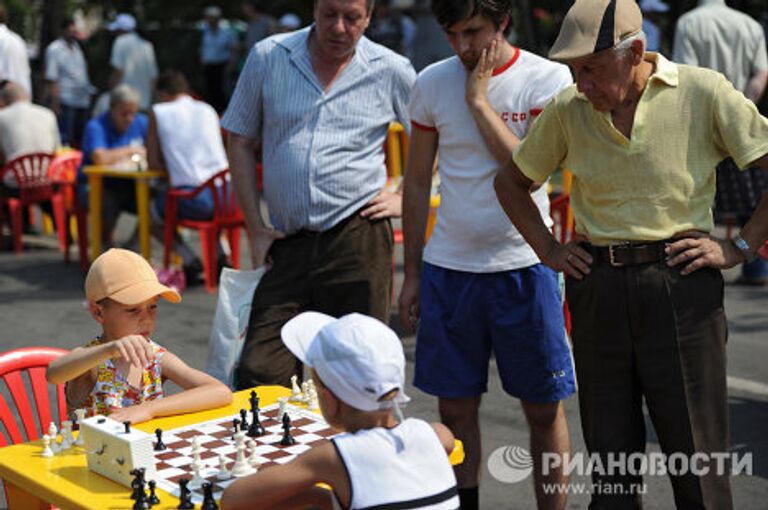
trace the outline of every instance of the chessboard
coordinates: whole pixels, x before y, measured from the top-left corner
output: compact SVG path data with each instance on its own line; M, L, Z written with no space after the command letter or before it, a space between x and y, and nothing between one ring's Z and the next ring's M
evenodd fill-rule
M180 495L179 479L193 477L192 466L193 461L192 444L193 437L198 437L202 447L200 457L204 465L200 475L212 484L214 500L220 500L223 490L237 479L219 480L217 475L219 471L219 454L223 454L227 460L227 468L231 470L237 454L233 437L233 419L240 415L233 415L174 429L163 431L163 441L168 448L164 451L155 451L156 473L155 480L157 487L177 497ZM257 443L256 451L260 465L259 470L278 464L285 464L304 452L327 441L336 433L324 420L320 414L288 404L286 410L292 421L291 433L297 443L290 446L279 445L283 435L283 426L279 415L279 405L275 404L261 409L260 414L261 421L266 434L252 439ZM203 489L192 489L192 501L198 505L203 501Z

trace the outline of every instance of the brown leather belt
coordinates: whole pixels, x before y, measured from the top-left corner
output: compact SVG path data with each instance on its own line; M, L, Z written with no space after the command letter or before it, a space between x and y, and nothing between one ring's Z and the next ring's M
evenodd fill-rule
M605 246L595 246L587 243L582 245L596 260L606 262L615 267L629 266L657 262L665 260L667 256L665 249L670 240L650 242L636 242L616 244Z

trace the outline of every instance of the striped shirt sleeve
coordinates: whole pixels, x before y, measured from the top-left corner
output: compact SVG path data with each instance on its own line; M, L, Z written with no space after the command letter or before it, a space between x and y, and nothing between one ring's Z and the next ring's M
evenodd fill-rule
M263 82L267 67L264 56L260 50L263 46L258 44L251 49L242 72L237 82L236 87L222 121L222 126L229 131L256 140L261 140L261 133L263 109L262 104Z

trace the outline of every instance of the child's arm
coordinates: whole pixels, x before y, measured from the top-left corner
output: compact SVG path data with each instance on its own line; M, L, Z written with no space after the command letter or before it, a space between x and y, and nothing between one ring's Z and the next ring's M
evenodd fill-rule
M452 453L456 446L455 442L455 438L453 434L448 427L441 423L433 422L431 425L448 455Z
M293 501L307 491L311 491L315 483L322 482L330 484L344 507L348 506L350 493L350 484L346 469L333 444L329 442L311 449L289 463L268 468L246 477L239 479L225 489L221 501L221 510L230 510L272 508L277 504Z
M130 335L117 340L87 347L79 347L66 354L55 359L49 364L46 373L46 378L49 383L56 384L65 383L82 375L109 358L121 358L134 365L140 367L146 366L153 357L152 346L140 335Z
M110 416L118 421L130 420L133 424L140 423L158 417L193 412L228 405L232 400L232 393L229 388L213 377L188 365L174 354L167 351L162 355L162 373L163 377L175 383L185 391L179 393L154 400L147 401L138 405L115 410Z

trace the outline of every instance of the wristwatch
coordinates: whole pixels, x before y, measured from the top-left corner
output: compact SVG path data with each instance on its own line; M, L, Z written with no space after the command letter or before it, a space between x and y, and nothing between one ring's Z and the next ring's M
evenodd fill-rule
M753 250L747 242L738 234L732 238L732 242L740 252L744 255L746 262L751 262L755 260L758 255L756 250Z

